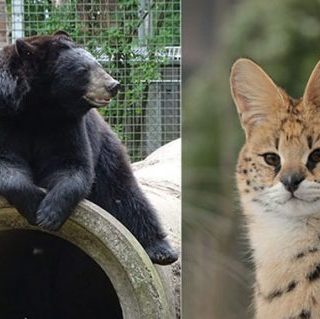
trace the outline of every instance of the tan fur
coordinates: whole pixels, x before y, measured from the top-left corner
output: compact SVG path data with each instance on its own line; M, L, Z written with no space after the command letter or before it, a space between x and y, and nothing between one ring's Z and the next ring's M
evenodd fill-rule
M305 318L320 319L320 162L311 170L306 166L309 156L313 150L320 148L320 63L316 66L310 78L302 99L294 100L274 84L268 75L252 61L242 58L234 64L231 74L231 91L240 117L241 123L246 133L246 142L239 156L237 171L237 181L244 213L247 219L249 236L256 268L255 305L257 319L301 319ZM295 193L298 199L292 199L280 180L287 172L300 172L305 178ZM271 152L278 154L281 159L281 167L278 172L264 161L262 154Z

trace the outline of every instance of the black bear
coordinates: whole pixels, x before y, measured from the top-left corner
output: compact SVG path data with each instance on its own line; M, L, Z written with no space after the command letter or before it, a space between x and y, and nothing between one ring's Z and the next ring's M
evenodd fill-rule
M50 36L36 36L17 40L15 44L4 47L0 54L0 193L32 224L51 231L59 229L82 198L87 198L111 213L131 231L143 246L153 262L160 264L169 264L177 260L177 254L167 240L153 208L140 189L133 175L125 150L117 137L94 108L105 106L118 90L120 84L108 74L89 52L75 44L65 32L60 31ZM48 189L46 194L41 188Z

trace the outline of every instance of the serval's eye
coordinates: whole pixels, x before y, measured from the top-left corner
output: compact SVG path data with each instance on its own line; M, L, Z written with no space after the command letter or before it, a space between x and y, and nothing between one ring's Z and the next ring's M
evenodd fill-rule
M309 156L308 158L308 162L316 163L320 162L320 147L319 149L315 149Z
M280 167L281 163L280 156L274 153L265 153L260 155L263 156L264 159L267 164L274 167Z

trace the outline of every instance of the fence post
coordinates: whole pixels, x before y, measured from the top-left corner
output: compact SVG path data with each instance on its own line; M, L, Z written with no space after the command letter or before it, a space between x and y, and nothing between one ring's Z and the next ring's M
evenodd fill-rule
M150 37L150 13L149 9L150 5L149 4L149 0L140 0L139 3L139 16L141 20L138 29L138 34L139 44L142 45L146 45L146 40L149 35Z
M7 17L6 8L6 4L5 0L0 0L0 48L7 44Z
M24 0L12 0L12 42L14 42L18 38L24 37L24 28L23 24L24 18Z

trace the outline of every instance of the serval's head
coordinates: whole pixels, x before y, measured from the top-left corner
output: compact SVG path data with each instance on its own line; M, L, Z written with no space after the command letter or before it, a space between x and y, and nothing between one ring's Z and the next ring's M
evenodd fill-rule
M246 142L239 156L237 172L237 179L243 205L248 213L255 211L262 213L276 214L283 216L304 216L320 213L320 61L315 67L306 86L303 97L297 100L293 99L283 90L274 84L272 80L260 67L250 60L246 59L240 59L232 66L231 79L231 90L240 118L241 123L246 135Z

